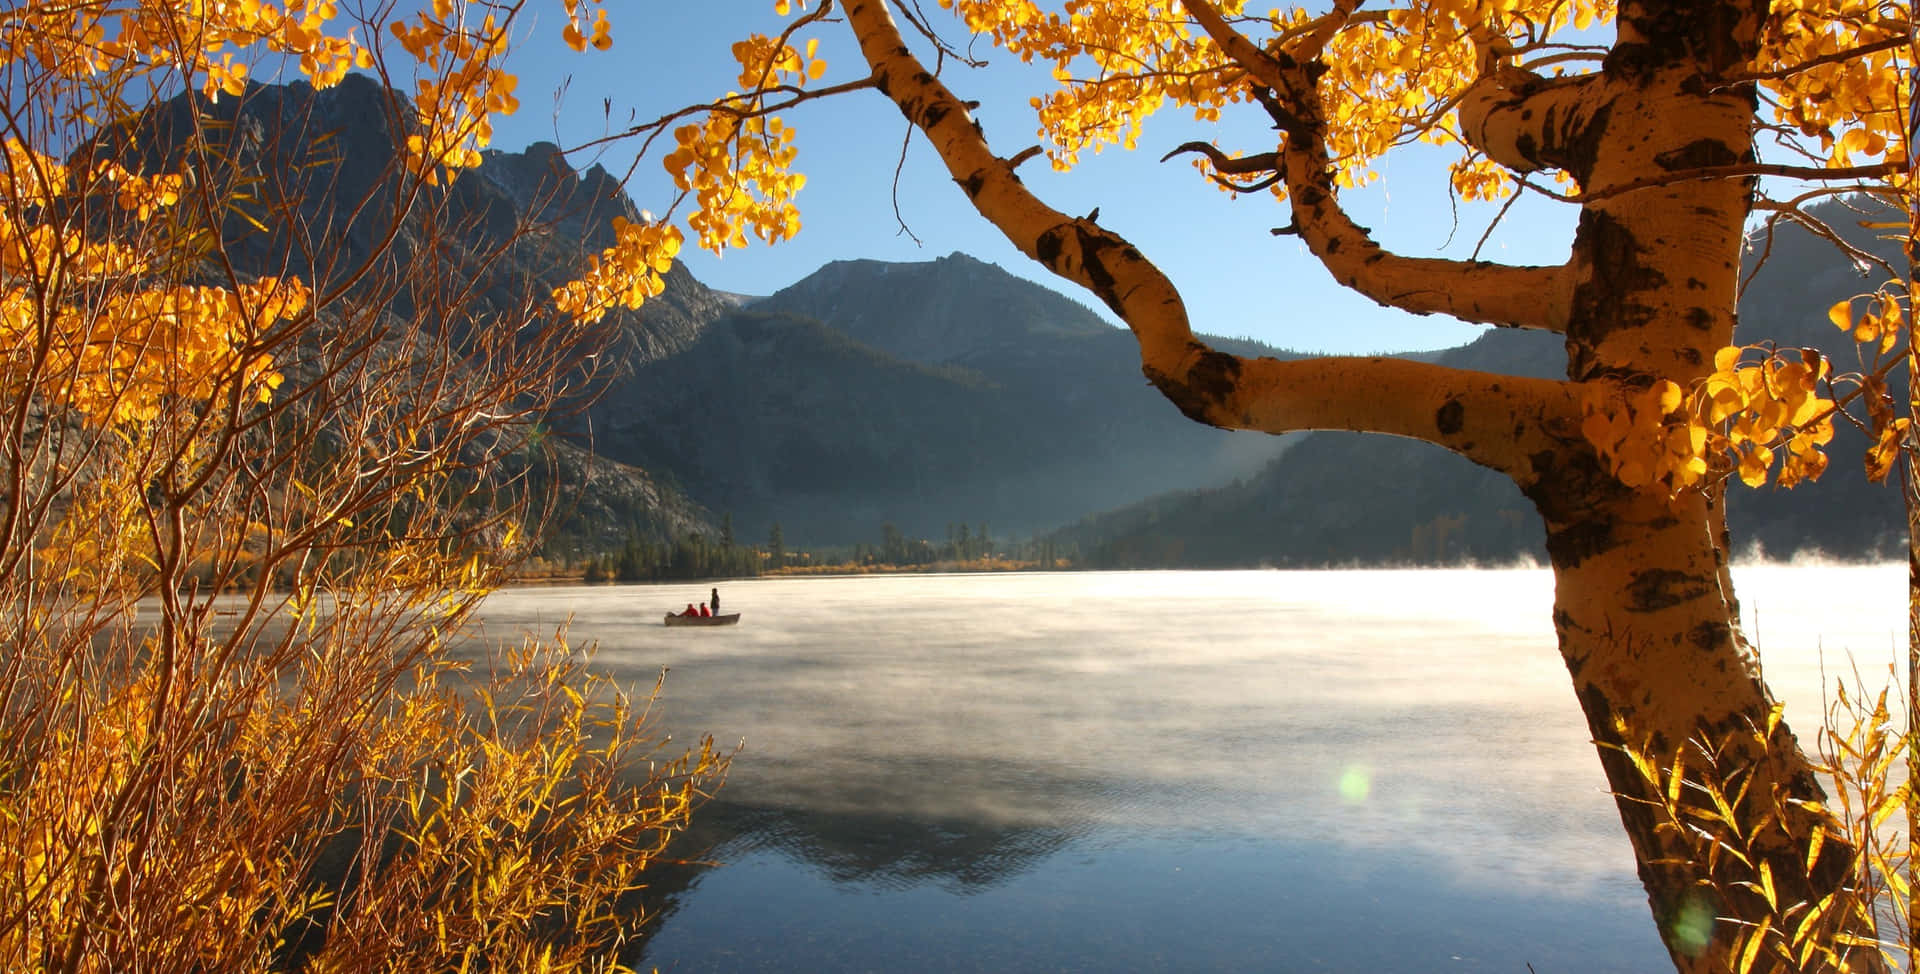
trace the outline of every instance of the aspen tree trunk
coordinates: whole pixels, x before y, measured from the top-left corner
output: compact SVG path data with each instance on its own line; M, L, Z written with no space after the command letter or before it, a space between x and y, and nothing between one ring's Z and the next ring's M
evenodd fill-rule
M1756 822L1773 813L1786 817L1782 827L1757 829L1745 840L1717 829L1711 839L1769 866L1780 904L1811 903L1851 880L1846 848L1831 844L1809 872L1805 864L1807 837L1822 819L1793 808L1792 801L1819 801L1822 795L1789 729L1770 720L1774 702L1733 622L1738 610L1726 580L1725 534L1707 527L1719 518L1705 499L1694 495L1675 506L1662 497L1611 487L1596 476L1583 502L1563 495L1543 505L1556 584L1554 620L1561 650L1617 803L1661 937L1681 972L1715 972L1733 969L1735 925L1720 919L1753 920L1775 913L1758 894L1745 892L1739 883L1758 881L1755 873L1727 854L1716 867L1708 865L1702 834L1671 828L1657 789L1664 783L1630 758L1629 751L1658 762L1663 773L1676 753L1684 755L1687 779L1712 778L1729 793L1746 784L1745 798L1734 803L1739 821ZM1710 771L1690 741L1716 749L1720 757ZM1879 969L1862 951L1859 970ZM1762 961L1755 970L1793 970Z
M1829 848L1808 865L1809 837L1828 825L1800 805L1823 797L1792 734L1776 717L1773 701L1737 628L1737 608L1727 571L1728 541L1717 497L1692 491L1670 499L1664 486L1628 489L1575 449L1536 465L1539 480L1523 486L1544 517L1556 586L1555 624L1561 650L1614 792L1660 932L1679 971L1725 971L1737 965L1739 924L1780 917L1792 903L1815 903L1850 880L1849 849ZM1616 377L1632 385L1669 377L1686 384L1706 371L1716 349L1733 343L1735 290L1751 187L1745 179L1679 181L1586 205L1575 244L1576 294L1567 330L1570 378L1577 382ZM1660 173L1749 159L1755 102L1751 87L1703 88L1701 68L1720 26L1711 7L1649 3L1624 9L1603 120L1594 127L1586 186L1619 185ZM1705 827L1720 856L1687 830L1663 822L1657 779L1629 757L1628 749L1658 761L1688 760L1687 778L1704 777L1729 793L1735 825ZM1763 866L1779 908L1741 883L1759 883ZM1879 969L1871 948L1850 953L1859 970ZM1795 969L1763 954L1755 970ZM1706 769L1695 744L1719 755ZM1681 803L1707 803L1699 793L1680 792ZM1672 44L1696 45L1676 58ZM1649 65L1638 70L1622 53Z

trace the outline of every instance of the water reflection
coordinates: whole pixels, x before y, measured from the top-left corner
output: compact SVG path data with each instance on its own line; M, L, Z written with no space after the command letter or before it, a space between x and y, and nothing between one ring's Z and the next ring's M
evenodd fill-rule
M665 969L1275 969L1643 970L1663 965L1628 850L1551 636L1546 572L1252 572L765 580L724 585L728 607L746 613L738 629L665 630L657 613L691 597L676 586L514 591L490 599L484 614L493 636L550 628L570 615L575 636L600 641L598 664L639 685L670 669L659 716L670 731L743 742L730 780L681 848L727 864L661 884L676 895L644 959ZM1797 721L1819 696L1819 651L1877 650L1900 624L1899 570L1742 577L1748 604L1760 606L1769 673ZM1835 639L1790 608L1817 605L1854 629Z
M923 820L886 812L821 812L817 810L745 805L721 800L708 804L700 822L681 848L711 850L710 857L721 863L758 853L773 852L812 865L833 882L859 884L876 889L897 890L927 884L961 895L977 893L1015 877L1038 861L1061 851L1076 834L1064 829L1020 828L955 818Z

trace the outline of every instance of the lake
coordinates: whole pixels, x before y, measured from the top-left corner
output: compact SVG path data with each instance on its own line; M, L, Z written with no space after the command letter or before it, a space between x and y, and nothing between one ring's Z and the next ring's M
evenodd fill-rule
M665 971L1353 971L1650 972L1668 966L1550 628L1551 575L1543 570L1075 573L772 579L721 583L724 610L744 613L737 628L665 629L660 615L706 596L708 584L513 589L490 597L481 614L488 639L510 640L570 621L573 639L598 641L596 665L643 689L668 668L659 726L679 738L741 745L729 778L679 852L718 864L664 870L651 893L655 916L635 967ZM1855 666L1877 688L1904 649L1905 566L1744 568L1735 577L1771 683L1804 740L1819 718L1823 683Z

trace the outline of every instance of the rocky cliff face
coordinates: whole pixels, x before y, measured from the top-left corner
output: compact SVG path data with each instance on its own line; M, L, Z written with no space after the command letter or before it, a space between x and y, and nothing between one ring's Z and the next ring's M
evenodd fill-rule
M476 208L510 213L516 220L541 223L540 236L553 245L527 255L527 262L550 259L555 265L546 272L557 279L587 256L613 244L613 218L640 219L640 213L614 177L597 164L577 173L553 143L540 142L519 153L487 151L479 168L458 180L455 190L470 194ZM625 375L637 366L677 354L692 345L704 328L735 305L732 296L711 291L677 262L666 276L666 289L636 312L616 312L622 338L613 353Z
M451 340L492 326L500 317L518 321L592 254L612 243L611 220L639 215L612 176L598 166L577 173L552 144L536 144L523 153L488 152L479 168L459 173L448 185L423 187L400 180L397 163L408 111L407 98L362 75L350 75L337 87L317 91L305 83L249 86L245 94L210 100L193 93L165 102L120 128L101 133L87 150L110 153L148 168L176 171L195 160L226 206L226 257L240 275L296 275L320 288L343 287L342 307L354 304L360 294L393 294L383 310L398 318L424 317ZM585 435L553 457L552 489L574 497L561 503L567 534L591 547L615 543L631 533L656 539L715 530L710 514L663 479L625 463L584 453ZM620 379L646 364L682 353L731 305L676 265L667 277L666 290L637 313L621 310L610 316L612 342L596 364L617 409ZM226 271L208 267L213 280Z
M304 82L250 86L244 95L212 101L196 94L176 96L123 130L101 135L113 152L141 157L148 167L178 168L198 119L199 137L218 146L207 158L220 160L220 178L241 189L227 201L231 211L225 230L244 273L295 273L312 282L327 283L365 263L367 254L391 237L397 265L419 251L428 236L451 243L447 278L408 287L396 314L412 313L406 302L422 289L476 288L482 303L504 310L569 279L585 257L613 243L611 222L617 215L636 220L639 212L610 174L597 165L577 173L553 143L538 143L519 153L488 151L477 169L460 173L447 187L424 187L411 197L395 175L407 98L362 75L349 75L336 87L317 91ZM621 360L637 364L679 352L729 305L676 265L664 292L641 313L618 311L613 315L622 334ZM503 249L504 259L480 261ZM291 212L296 218L259 219Z

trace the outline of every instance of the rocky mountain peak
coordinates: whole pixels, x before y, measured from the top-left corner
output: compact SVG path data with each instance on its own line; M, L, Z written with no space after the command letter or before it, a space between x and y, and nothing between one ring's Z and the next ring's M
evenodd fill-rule
M835 328L859 341L905 360L929 365L966 363L981 355L1039 340L1112 333L1115 329L1087 307L1046 288L961 252L929 261L899 264L861 258L836 261L754 305L758 310L789 313L831 322Z
M538 213L542 221L552 223L569 236L579 238L591 250L603 249L615 241L611 222L616 215L634 221L640 220L639 212L618 180L596 163L583 173L576 171L558 145L542 140L517 153L494 150L485 151L477 175L511 199L520 215Z

